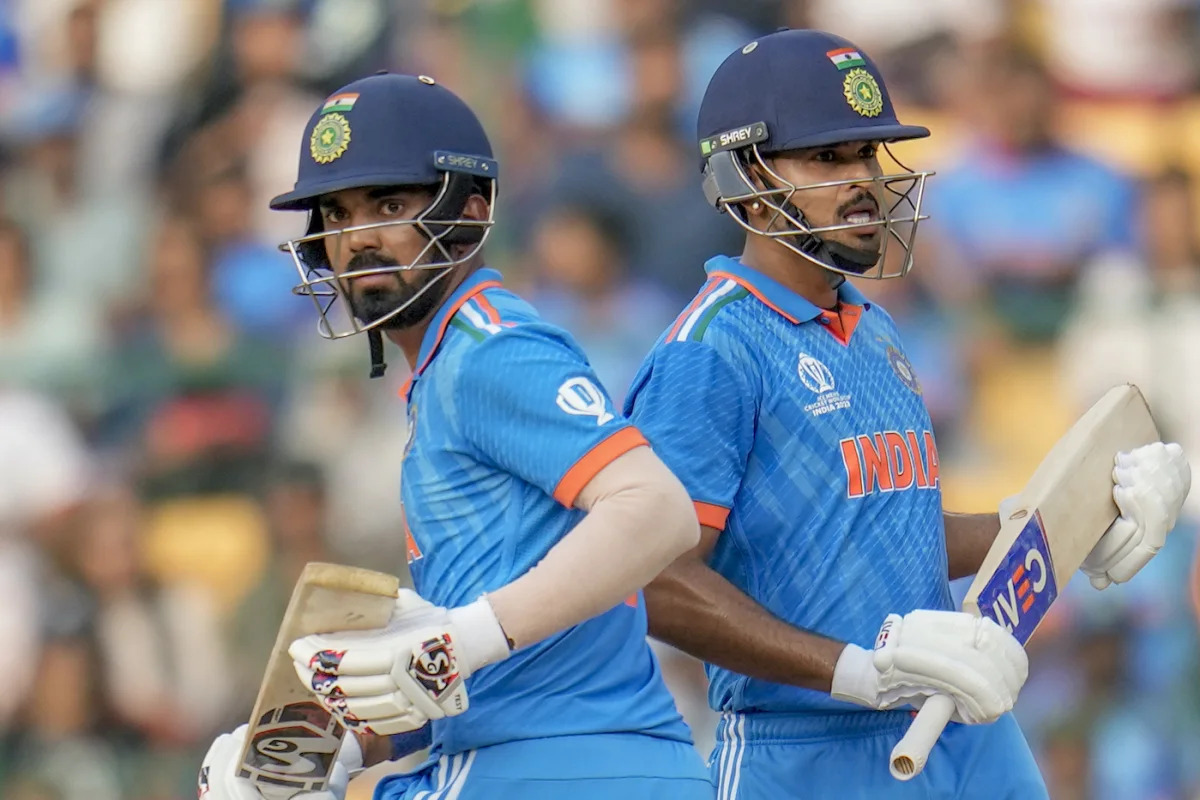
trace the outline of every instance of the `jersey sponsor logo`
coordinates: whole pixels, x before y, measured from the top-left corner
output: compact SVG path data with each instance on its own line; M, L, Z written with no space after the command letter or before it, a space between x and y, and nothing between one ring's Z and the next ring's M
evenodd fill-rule
M857 498L878 492L885 493L914 489L938 489L940 484L939 458L932 432L888 431L843 438L839 443L847 481L847 498Z
M595 416L597 421L596 425L600 426L614 419L614 415L608 411L605 396L593 382L585 377L574 377L564 382L559 388L557 394L557 404L560 409L569 414L580 416Z
M838 410L850 407L850 395L836 391L836 384L831 371L824 363L812 356L802 352L799 355L797 371L802 383L811 391L818 395L816 401L805 405L804 410L814 416L820 416Z

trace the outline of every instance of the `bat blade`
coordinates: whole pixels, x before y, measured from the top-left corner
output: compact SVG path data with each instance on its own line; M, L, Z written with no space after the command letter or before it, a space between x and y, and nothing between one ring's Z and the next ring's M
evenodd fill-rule
M1046 615L1051 604L1119 514L1112 497L1114 455L1159 440L1159 432L1141 392L1133 385L1121 385L1109 390L1064 435L1041 462L1021 493L964 597L963 610L991 617L1025 644Z
M1057 596L1119 514L1112 497L1112 472L1116 454L1159 440L1158 428L1138 387L1123 384L1107 391L1050 450L1022 490L964 597L963 610L978 616L988 615L1025 645L1043 620ZM930 696L891 755L890 772L898 780L908 780L921 772L935 743L953 714L955 706L948 696Z
M378 628L388 624L400 583L395 576L348 566L315 562L307 564L296 584L283 618L251 716L246 741L239 759L238 776L252 780L261 793L270 800L285 800L298 793L324 790L328 784L345 729L327 709L315 701L308 687L303 686L295 671L287 651L293 640L311 634Z

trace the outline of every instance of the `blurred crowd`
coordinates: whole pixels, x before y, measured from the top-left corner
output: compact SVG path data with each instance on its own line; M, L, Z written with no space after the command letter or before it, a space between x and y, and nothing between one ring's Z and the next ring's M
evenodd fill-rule
M906 279L861 287L897 317L936 427L947 507L982 512L1019 488L1050 444L1104 388L1131 380L1146 391L1165 438L1182 442L1200 469L1200 0L578 0L0 0L0 639L10 648L10 691L0 694L0 797L13 800L173 800L193 797L196 766L213 735L246 720L291 584L305 561L331 560L406 573L397 490L405 433L400 358L382 381L368 381L366 342L320 340L309 300L291 295L296 270L275 245L304 228L303 216L269 212L266 199L292 186L304 121L331 90L378 69L430 74L466 98L483 116L501 160L499 222L487 254L509 283L577 337L618 402L645 352L698 286L707 256L740 252L740 230L705 205L699 186L693 124L706 79L729 52L776 26L823 28L847 36L879 61L903 118L932 128L933 137L894 149L906 165L938 172L928 183L916 270ZM1031 645L1033 670L1017 711L1057 800L1200 798L1200 576L1195 561L1200 491L1161 555L1133 583L1098 593L1075 580ZM713 741L702 672L693 660L658 648L702 750Z

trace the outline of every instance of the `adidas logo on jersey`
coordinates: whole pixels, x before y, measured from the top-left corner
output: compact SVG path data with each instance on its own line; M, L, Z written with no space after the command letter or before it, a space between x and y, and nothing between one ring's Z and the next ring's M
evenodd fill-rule
M903 431L888 431L845 438L839 444L847 481L847 498L861 497L877 492L890 492L911 489L939 489L939 462L936 446L932 432Z

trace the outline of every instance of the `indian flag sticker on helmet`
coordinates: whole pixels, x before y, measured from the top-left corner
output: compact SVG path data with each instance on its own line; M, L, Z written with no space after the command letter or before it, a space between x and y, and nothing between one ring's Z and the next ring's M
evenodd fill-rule
M865 62L860 52L851 47L830 50L826 54L834 65L840 70L844 70L859 66L864 66Z
M326 164L335 160L345 153L350 142L351 136L350 122L341 113L329 113L320 117L310 136L310 154L314 161L321 164Z
M357 93L342 93L330 97L325 103L322 108L322 114L345 111L351 111L359 96Z
M883 109L883 97L879 86L875 79L867 70L860 68L854 68L847 73L843 82L843 90L845 98L852 109L862 116L867 117L874 117L879 115Z

